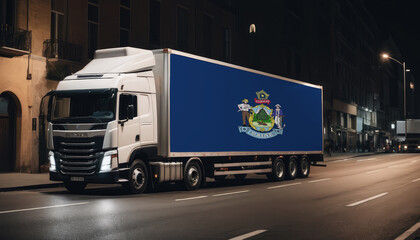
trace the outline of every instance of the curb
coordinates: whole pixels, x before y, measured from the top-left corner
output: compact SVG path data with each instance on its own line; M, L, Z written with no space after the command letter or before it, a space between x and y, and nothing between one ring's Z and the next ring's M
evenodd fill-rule
M384 154L381 152L377 152L379 153L363 153L358 155L348 156L342 155L338 157L339 156L335 157L326 157L328 158L332 158L330 159L326 159L324 156L324 162L328 162L344 159L350 159L359 157L368 156L379 154Z
M36 185L22 186L12 187L0 188L0 192L21 191L24 190L26 190L40 189L45 188L52 188L59 187L63 186L63 183L54 183L52 184L42 184Z

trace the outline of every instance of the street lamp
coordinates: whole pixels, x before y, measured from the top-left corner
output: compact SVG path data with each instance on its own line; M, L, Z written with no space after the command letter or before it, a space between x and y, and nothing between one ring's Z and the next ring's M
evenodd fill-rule
M407 139L407 124L406 107L406 71L411 71L408 69L406 69L406 65L405 62L401 62L395 59L388 55L388 54L385 53L381 56L385 59L390 59L396 62L401 65L402 65L403 69L403 81L404 87L403 85L404 95L403 103L404 105L404 110L405 128L405 139Z

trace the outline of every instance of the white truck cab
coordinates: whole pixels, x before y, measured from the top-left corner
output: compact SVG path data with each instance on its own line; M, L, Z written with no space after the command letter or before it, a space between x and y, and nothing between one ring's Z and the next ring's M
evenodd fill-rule
M157 140L156 91L152 69L155 63L152 51L130 48L117 48L97 51L94 59L83 69L60 82L56 91L50 93L49 136L48 146L49 150L51 180L63 180L67 188L74 191L82 190L88 181L109 182L128 182L128 163L133 152L139 149L156 148Z

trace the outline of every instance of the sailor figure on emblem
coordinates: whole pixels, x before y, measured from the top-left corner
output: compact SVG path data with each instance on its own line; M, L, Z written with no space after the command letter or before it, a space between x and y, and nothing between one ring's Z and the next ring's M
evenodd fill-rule
M242 113L242 116L243 126L247 126L247 120L249 126L249 119L250 115L249 111L251 108L252 107L248 104L248 100L247 99L243 99L241 104L238 104L239 111L243 112Z
M275 116L275 123L279 129L282 129L282 121L284 116L282 110L279 108L282 107L278 104L275 105L276 108L274 112Z

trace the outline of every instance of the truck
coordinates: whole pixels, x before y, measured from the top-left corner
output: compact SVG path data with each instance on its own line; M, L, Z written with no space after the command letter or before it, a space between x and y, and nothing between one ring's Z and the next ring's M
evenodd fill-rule
M299 177L305 178L309 176L311 164L323 161L323 90L320 86L170 49L148 50L129 47L96 50L94 58L82 69L59 82L56 90L49 92L45 97L48 108L47 146L50 180L64 182L65 187L72 192L82 192L88 183L120 183L132 193L142 193L163 183L182 183L187 190L195 190L206 183L208 177L222 182L226 176L231 175L238 180L243 180L247 174L262 174L274 181Z
M400 152L420 152L420 119L406 119L406 121L397 121L396 134L397 132L397 139L400 140L399 151ZM407 131L405 130L406 128L407 126Z

